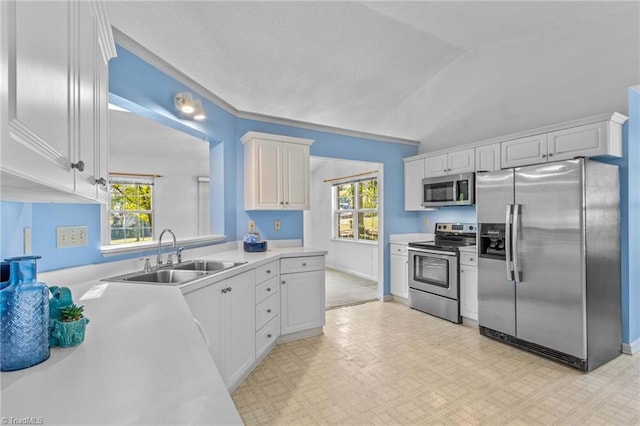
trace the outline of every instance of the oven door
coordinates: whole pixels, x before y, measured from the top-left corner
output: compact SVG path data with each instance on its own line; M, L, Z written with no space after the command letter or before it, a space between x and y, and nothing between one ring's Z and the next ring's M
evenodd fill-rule
M409 287L415 289L438 295L452 299L458 299L458 257L457 253L451 252L432 251L419 249L409 249Z

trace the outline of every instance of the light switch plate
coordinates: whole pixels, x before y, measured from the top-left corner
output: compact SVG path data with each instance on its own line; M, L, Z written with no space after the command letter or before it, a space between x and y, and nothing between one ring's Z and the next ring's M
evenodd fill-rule
M249 220L248 223L248 231L251 232L255 232L256 230L256 225L254 220Z
M65 248L83 246L87 245L87 226L70 226L68 227L56 227L56 238L57 236L56 245L57 248Z
M275 220L274 223L274 230L279 231L281 227L281 223L280 220Z

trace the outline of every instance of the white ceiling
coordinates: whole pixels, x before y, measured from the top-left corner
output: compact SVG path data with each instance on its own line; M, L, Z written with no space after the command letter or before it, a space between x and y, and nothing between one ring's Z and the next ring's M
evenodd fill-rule
M522 2L446 1L333 2L313 1L293 2L117 1L108 4L112 25L239 110L363 132L420 141L421 153L599 113L616 111L627 114L627 87L640 83L640 1L549 2L535 1Z

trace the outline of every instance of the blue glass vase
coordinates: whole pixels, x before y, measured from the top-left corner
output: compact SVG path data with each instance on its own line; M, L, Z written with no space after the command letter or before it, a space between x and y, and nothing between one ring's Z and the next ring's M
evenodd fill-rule
M40 363L49 358L49 292L46 285L36 281L36 261L40 256L27 256L15 258L6 259L10 264L10 278L9 285L0 290L0 371L11 371L27 368Z

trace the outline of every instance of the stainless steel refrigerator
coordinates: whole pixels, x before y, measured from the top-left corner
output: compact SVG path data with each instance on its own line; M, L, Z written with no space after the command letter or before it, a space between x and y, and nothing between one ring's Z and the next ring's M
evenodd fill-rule
M476 199L479 230L478 245L478 324L482 334L566 363L585 371L591 370L616 357L621 351L620 239L619 232L619 174L617 166L581 159L577 159L477 174Z

